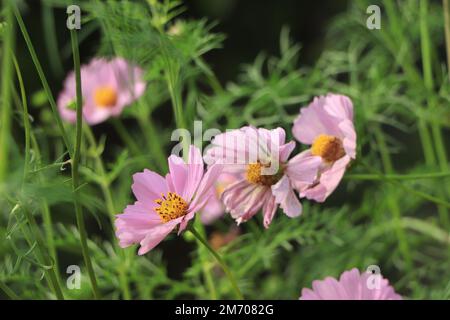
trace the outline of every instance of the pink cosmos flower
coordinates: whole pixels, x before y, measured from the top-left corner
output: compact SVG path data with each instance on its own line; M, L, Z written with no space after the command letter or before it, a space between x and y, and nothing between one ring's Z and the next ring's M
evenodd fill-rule
M319 175L317 180L313 186L302 184L297 184L296 188L300 191L300 195L319 202L323 202L335 189L341 180L350 161L356 157L356 133L353 124L353 105L350 99L346 96L334 94L329 94L326 96L316 97L308 107L301 109L300 114L294 123L293 130L294 137L299 141L305 144L311 145L311 148L303 153L304 158L314 156L323 160L319 171Z
M389 285L389 282L380 275L376 275L366 272L360 274L359 270L355 268L349 271L345 271L340 277L339 281L332 277L328 277L323 280L315 280L312 284L312 290L307 288L302 289L300 300L402 300L402 297L394 291L393 287Z
M205 162L209 164L216 163L224 164L223 172L234 173L239 179L225 189L221 196L226 209L239 224L248 220L262 208L264 219L264 226L268 228L278 207L282 208L285 214L290 217L298 217L303 210L299 200L294 192L293 185L298 184L308 185L316 179L319 166L322 162L320 158L312 156L295 157L288 161L289 156L295 147L295 142L285 143L285 132L281 127L273 130L250 127L244 127L240 129L234 130L215 136L205 156Z
M115 58L109 61L101 58L95 58L88 64L82 66L80 71L81 75L83 102L83 117L88 124L93 125L100 123L112 116L116 116L120 115L123 109L142 95L145 90L146 85L142 78L143 73L141 69L130 64L121 58ZM67 77L64 83L64 87L58 98L58 109L63 119L71 123L76 122L76 112L75 108L76 98L76 85L74 72L72 70Z
M220 199L221 195L228 185L230 185L238 179L235 175L227 173L222 173L217 180L214 187L211 191L212 194L208 201L204 207L201 214L201 221L207 225L211 224L219 218L225 213L225 207Z
M190 145L188 162L186 163L179 157L172 155L168 158L169 172L164 178L158 174L147 169L133 176L132 190L137 200L133 205L128 205L122 214L117 215L115 223L117 236L121 247L127 247L133 244L140 243L138 254L143 255L152 249L158 244L171 232L178 226L178 235L186 228L188 223L205 204L211 194L210 190L222 170L220 165L211 166L208 171L204 173L202 154L198 148Z

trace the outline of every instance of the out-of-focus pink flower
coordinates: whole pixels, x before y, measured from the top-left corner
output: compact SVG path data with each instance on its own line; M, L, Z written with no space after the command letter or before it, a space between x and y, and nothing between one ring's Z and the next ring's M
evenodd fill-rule
M121 247L127 247L133 244L140 243L140 248L137 254L142 255L154 248L159 243L173 230L178 226L178 235L186 228L188 223L205 204L211 194L210 190L221 172L222 166L218 165L211 166L205 174L202 156L198 148L190 145L188 162L186 163L179 157L172 155L168 158L169 172L165 178L154 172L147 170L134 174L132 189L137 201L132 205L128 205L122 214L117 215L115 220L116 232Z
M322 164L320 168L318 179L313 186L302 184L295 185L296 189L300 191L300 195L319 202L323 202L336 188L341 180L350 161L356 157L356 134L353 123L353 105L350 99L346 96L334 94L329 94L326 96L316 97L309 106L301 109L300 114L294 123L293 130L294 137L299 141L305 144L312 145L310 149L302 153L302 156L307 157L315 156L322 159Z
M227 187L222 194L221 198L227 210L238 223L247 221L262 209L264 216L264 225L266 229L270 224L279 205L285 214L290 217L295 217L301 215L302 207L293 189L293 184L310 184L316 179L318 169L322 161L319 157L309 156L295 157L288 161L289 156L295 147L295 142L285 143L285 132L281 127L273 130L250 127L243 128L231 131L215 136L205 156L205 162L209 164L216 163L222 163L224 167L223 171L237 175L237 181Z
M102 58L95 58L88 64L82 66L80 70L82 87L83 103L83 117L88 124L93 125L100 123L112 116L119 116L124 108L141 96L145 90L146 85L142 78L143 73L141 69L130 64L122 58L115 58L109 61ZM63 119L74 124L76 120L76 85L74 72L72 71L68 75L64 83L64 87L58 98L58 109Z
M201 217L201 221L207 225L211 224L222 216L225 212L225 208L220 198L225 188L235 182L238 178L234 175L229 173L222 173L217 180L214 187L211 191L212 194L208 201L202 210Z
M328 277L323 280L315 280L312 284L312 290L307 288L302 289L300 300L400 300L403 298L394 291L393 287L389 285L388 280L379 275L374 274L367 272L360 274L359 270L355 268L349 271L346 271L340 276L339 281L332 277Z

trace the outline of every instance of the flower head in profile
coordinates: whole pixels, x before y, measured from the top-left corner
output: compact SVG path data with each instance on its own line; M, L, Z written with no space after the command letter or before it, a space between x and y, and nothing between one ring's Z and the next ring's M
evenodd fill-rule
M100 123L113 116L119 116L125 107L129 105L144 93L146 85L142 78L142 70L139 68L130 64L122 58L115 58L109 61L102 58L95 58L88 64L82 66L80 70L81 78L83 101L83 115L84 119L88 124L93 125ZM63 119L74 124L76 120L76 82L73 70L67 77L64 83L64 87L58 98L58 109Z
M223 216L225 212L225 208L220 198L223 192L226 188L237 180L237 178L234 174L226 173L222 173L218 178L214 185L213 189L211 191L212 194L208 201L202 210L200 218L202 222L207 225L211 224L218 219Z
M332 94L326 96L316 97L309 106L301 109L300 114L294 123L293 130L293 134L296 139L302 143L311 145L311 148L302 154L305 157L315 157L320 158L322 162L317 180L313 186L302 184L296 185L302 196L322 203L336 188L341 180L350 161L356 157L356 134L353 123L353 104L347 96Z
M204 206L211 194L211 188L222 170L220 165L211 166L205 174L202 156L198 148L191 146L189 150L189 157L186 164L179 156L171 155L168 160L169 172L165 177L149 170L137 173L133 177L132 190L137 200L133 205L128 205L122 214L116 215L116 233L121 247L127 247L133 244L140 243L140 248L137 254L142 255L151 250L178 226L178 235L186 228L188 223L200 209Z
M393 287L389 285L389 281L378 274L373 274L369 272L360 273L358 269L355 268L349 271L345 271L338 280L329 276L323 280L315 280L312 284L312 290L307 288L302 289L300 300L400 300L403 298L394 291Z
M243 128L231 131L215 136L205 156L206 163L220 163L224 165L223 172L231 173L237 176L237 181L230 185L223 191L221 198L227 210L238 223L247 221L262 209L264 217L264 225L266 229L270 224L279 205L283 209L284 213L290 217L295 217L301 215L302 207L292 187L296 184L310 184L316 179L318 169L321 163L320 158L312 156L295 157L288 161L289 156L295 147L295 142L285 143L285 132L281 127L273 130L250 127Z

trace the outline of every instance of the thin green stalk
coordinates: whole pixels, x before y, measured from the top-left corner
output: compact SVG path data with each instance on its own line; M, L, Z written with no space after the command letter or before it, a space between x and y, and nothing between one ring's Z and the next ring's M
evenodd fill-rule
M450 81L450 0L443 0L444 22L445 22L444 26L445 30L446 47L447 59L447 70Z
M58 48L57 32L55 26L55 20L52 6L43 2L42 9L42 16L43 30L45 35L44 39L46 47L48 54L53 59L50 59L50 66L54 74L59 77L63 74L63 67L60 52Z
M53 96L49 85L37 56L29 35L27 31L24 23L16 4L13 4L13 11L29 51L36 69L40 78L42 84L53 113L54 118L56 122L65 145L68 151L71 159L73 157L73 149L65 129L57 108L56 103Z
M35 138L31 130L31 126L29 116L25 89L22 76L19 65L15 57L13 56L14 63L21 93L21 98L20 102L14 89L14 92L16 98L17 104L21 107L23 115L23 125L25 129L25 150L22 188L30 172L30 160L31 156L30 151L30 144L32 144L38 163L40 158L40 150ZM46 238L46 242L55 270L59 270L58 265L58 261L55 247L53 239L54 239L53 231L50 212L47 202L43 199L41 202L41 208ZM58 272L55 272L59 286L61 286L61 281ZM39 174L40 181L42 182L42 174ZM47 282L51 285L50 281Z
M31 229L32 233L37 245L37 247L43 260L45 265L50 266L50 268L45 270L45 274L47 274L50 282L55 292L57 299L63 300L64 298L63 292L58 281L56 274L55 267L45 249L46 248L45 244L41 235L36 221L33 215L27 207L23 207L24 212Z
M55 268L57 270L59 270L59 266L58 257L56 251L56 247L54 241L54 236L52 219L50 209L46 199L41 199L41 205L42 215L44 227L46 243L47 243L51 256L54 262ZM37 160L37 164L40 168L42 162L40 161L41 157L40 149L36 139L32 131L30 132L31 136L32 148L35 154ZM38 178L40 183L43 183L45 179L43 174L39 171ZM57 275L58 281L61 285L61 280L58 272Z
M76 214L76 218L79 231L82 253L86 266L90 280L93 293L97 300L100 296L98 290L96 277L94 271L90 258L84 219L81 205L79 201L79 167L82 133L82 97L81 84L80 63L77 36L75 29L70 31L72 44L74 67L76 82L76 114L77 118L76 125L76 137L74 153L72 160L72 184L74 196L74 202Z
M427 123L424 118L419 118L417 124L422 147L424 154L425 162L428 167L434 166L435 162L435 158L433 149L433 145L431 137Z
M112 118L112 122L116 131L127 146L130 152L134 155L139 155L140 153L140 149L133 138L120 120L116 118Z
M20 300L20 297L2 281L0 279L0 289L7 295L9 299L14 300Z
M423 67L424 80L425 86L428 90L432 91L434 86L434 82L432 73L431 56L431 46L429 33L427 21L428 15L428 0L420 0L420 25L421 43L421 47Z
M403 175L399 174L383 174L380 178L380 175L376 174L349 174L344 177L345 179L358 180L386 180L384 179L393 180L417 180L426 179L445 178L450 176L450 171L445 172L439 172L419 174L407 174Z
M198 249L199 255L202 265L203 273L210 295L211 300L216 300L217 298L217 292L216 292L211 272L211 268L209 268L207 264L208 260L206 256L208 254L206 248L203 246L201 246L199 240L197 243L199 244ZM200 215L197 215L195 222L196 227L203 238L205 237L205 231L204 226L200 219Z
M393 216L394 223L396 227L396 231L399 243L400 250L405 260L406 266L411 275L413 272L413 263L409 246L406 236L405 232L401 223L402 214L398 203L397 190L391 187L392 188L387 188L386 193L388 206ZM374 131L382 162L384 170L387 174L392 174L393 170L393 167L389 152L382 132L380 128L376 127Z
M30 151L31 137L31 133L29 117L27 101L25 89L22 76L17 59L13 55L13 60L19 84L21 95L21 99L23 110L23 123L25 131L25 148L24 161L23 176L23 180L22 185L24 184L27 178L29 172L29 168L31 156Z
M411 85L415 85L421 81L420 75L416 72L415 64L409 53L413 51L413 49L402 29L401 23L399 18L401 14L399 10L397 10L393 0L384 0L383 2L389 21L392 26L391 29L393 33L393 40L387 37L388 45L392 46L391 50L396 56L404 44L406 48L406 56L402 59L396 60L407 75ZM422 148L427 166L431 166L435 163L432 140L427 123L423 118L418 118L418 129ZM402 42L394 41L401 39Z
M222 268L229 280L232 286L236 296L238 299L243 300L244 298L241 292L233 275L221 257L209 244L195 229L194 227L190 226L188 230L196 237L198 241L202 243L215 258Z
M432 69L431 51L432 51L428 26L428 0L420 0L420 25L422 60L424 79L424 85L428 92L427 99L428 109L436 104L434 96L434 83ZM435 118L432 118L431 123L432 133L439 166L442 171L448 171L448 164L444 142L443 141L441 125ZM450 225L448 211L445 207L439 206L438 210L441 222L447 229ZM449 189L444 187L440 194L447 196Z
M99 185L101 189L106 205L107 210L111 224L111 226L114 226L116 210L115 207L112 194L111 195L110 186L106 174L105 168L101 157L96 155L95 160L97 170L102 179L102 181ZM125 300L131 300L131 295L126 270L123 266L118 266L117 269L119 277L119 281L122 291L123 296ZM85 131L89 144L95 149L97 149L97 143L90 127L85 125ZM123 259L127 260L126 252L117 247L117 243L114 244L115 249L118 249L119 253Z
M13 17L11 9L11 5L8 1L4 1L4 6L6 21L6 26L4 31L3 42L2 67L1 80L1 96L2 102L0 128L0 182L4 181L8 172L10 135L12 116L11 109L12 111L11 102L12 104L11 85L13 82L12 62L14 49L14 30L15 30Z

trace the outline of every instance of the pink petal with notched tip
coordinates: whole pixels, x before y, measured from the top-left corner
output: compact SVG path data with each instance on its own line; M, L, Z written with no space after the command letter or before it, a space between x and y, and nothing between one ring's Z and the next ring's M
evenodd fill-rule
M131 187L136 198L143 203L149 203L153 204L154 200L161 198L161 194L167 194L168 190L166 180L158 174L154 172L147 169L143 169L145 171L137 173L133 175L133 183Z

